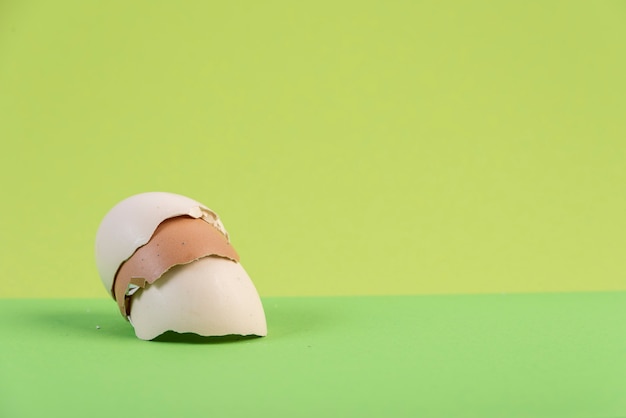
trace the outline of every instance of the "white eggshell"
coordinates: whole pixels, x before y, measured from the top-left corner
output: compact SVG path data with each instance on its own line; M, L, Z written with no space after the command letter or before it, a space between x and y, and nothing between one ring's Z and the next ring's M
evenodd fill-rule
M167 331L182 333L190 332L205 336L242 335L252 335L263 336L268 335L264 311L258 294L249 276L239 263L220 257L205 257L191 263L173 267L154 283L136 292L132 298L130 320L139 339L150 340Z
M215 213L197 201L181 195L163 192L149 192L132 196L120 202L109 211L102 221L97 232L95 249L97 267L102 281L107 291L111 293L115 275L121 264L134 254L135 250L148 242L159 224L165 220L173 217L186 215L196 218L204 218L218 228L226 235L223 225Z

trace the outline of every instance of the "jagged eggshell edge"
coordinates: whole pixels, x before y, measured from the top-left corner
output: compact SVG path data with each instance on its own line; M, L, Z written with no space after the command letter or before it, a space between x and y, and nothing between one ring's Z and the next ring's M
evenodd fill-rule
M97 269L103 284L109 294L113 297L113 285L116 273L121 264L133 255L136 250L147 243L160 223L169 218L186 215L195 218L202 218L215 226L227 236L227 232L215 212L198 202L185 196L166 192L147 192L128 197L117 204L106 214L99 226L96 236L95 248Z

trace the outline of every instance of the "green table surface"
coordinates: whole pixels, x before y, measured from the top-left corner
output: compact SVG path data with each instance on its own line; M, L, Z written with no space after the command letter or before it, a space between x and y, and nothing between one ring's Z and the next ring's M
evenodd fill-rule
M205 338L175 334L150 343L136 338L130 325L118 315L113 301L100 299L0 299L0 417L125 417L262 416L309 417L333 416L428 417L613 417L626 416L626 292L598 293L276 298L264 298L270 336L261 339Z

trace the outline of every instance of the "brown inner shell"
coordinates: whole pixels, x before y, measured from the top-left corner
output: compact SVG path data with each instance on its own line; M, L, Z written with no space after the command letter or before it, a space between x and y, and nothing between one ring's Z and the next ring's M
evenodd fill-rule
M137 249L133 255L120 266L114 280L114 295L121 313L126 318L130 313L129 298L126 294L130 283L143 288L148 284L152 284L173 266L189 263L203 257L210 256L217 256L227 258L237 262L239 257L225 236L214 226L201 219L192 218L187 216L180 216L165 220L157 228L147 244Z

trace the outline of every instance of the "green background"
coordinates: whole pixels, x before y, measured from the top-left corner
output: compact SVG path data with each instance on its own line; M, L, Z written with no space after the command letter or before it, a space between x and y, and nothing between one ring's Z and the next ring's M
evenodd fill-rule
M556 417L621 418L626 416L626 291L558 294L377 296L352 297L264 298L270 334L265 338L219 342L189 336L180 340L169 336L158 342L141 341L117 314L111 301L99 299L39 300L0 299L0 318L14 317L13 321L0 322L0 338L11 336L0 343L0 417L254 417L420 417L533 418Z
M0 1L0 268L0 417L246 416L607 417L626 417L626 194L626 2L604 2L232 1ZM99 221L116 202L133 194L157 189L191 196L219 212L264 302L270 336L242 341L169 336L156 343L137 340L98 281L92 246Z
M313 2L13 1L0 1L0 186L3 202L0 223L0 297L105 297L94 267L93 242L99 221L116 202L138 192L161 190L188 195L216 210L222 216L245 266L263 296L464 293L625 290L626 210L626 7L623 2L517 2L317 1Z

